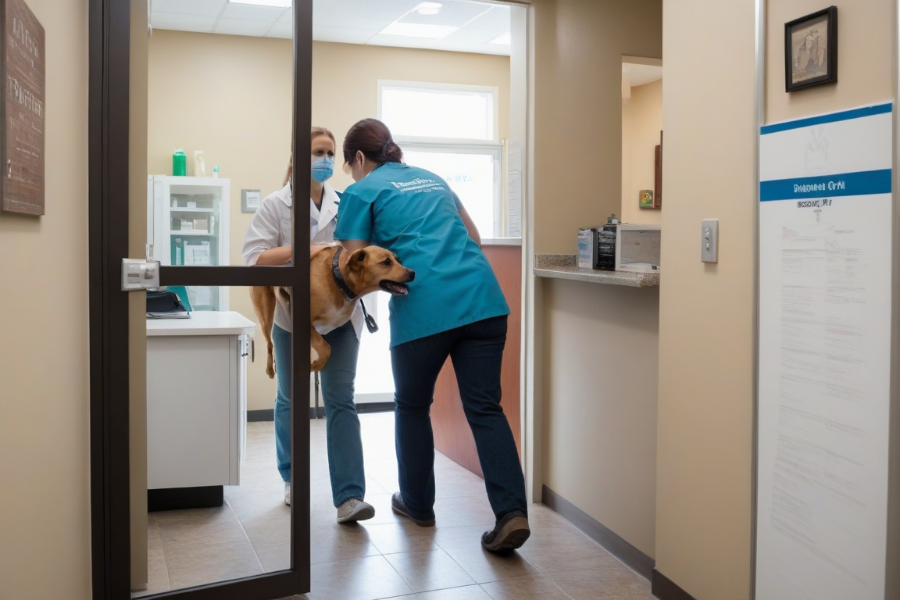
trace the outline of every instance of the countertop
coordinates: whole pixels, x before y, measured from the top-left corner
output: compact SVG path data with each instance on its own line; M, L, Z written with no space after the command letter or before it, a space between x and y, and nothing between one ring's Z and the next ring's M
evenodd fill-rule
M191 313L191 319L147 319L147 336L199 336L222 335L236 335L251 333L255 330L256 324L239 313L232 311L196 311Z
M545 255L537 254L535 258L534 274L539 277L553 278L630 287L654 287L660 285L660 272L652 272L606 271L580 268L576 266L576 258L575 254L567 255Z

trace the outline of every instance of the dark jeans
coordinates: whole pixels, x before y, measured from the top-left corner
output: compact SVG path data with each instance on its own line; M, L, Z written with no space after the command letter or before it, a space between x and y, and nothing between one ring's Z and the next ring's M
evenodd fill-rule
M434 467L434 446L430 412L436 380L448 356L452 358L465 414L473 433L490 503L497 518L513 510L527 512L524 480L513 436L500 404L501 396L500 377L502 357L506 339L507 316L484 320L451 330L398 345L392 348L392 366L395 384L396 451L398 459L400 493L412 517L424 520L434 518L433 508L435 496Z

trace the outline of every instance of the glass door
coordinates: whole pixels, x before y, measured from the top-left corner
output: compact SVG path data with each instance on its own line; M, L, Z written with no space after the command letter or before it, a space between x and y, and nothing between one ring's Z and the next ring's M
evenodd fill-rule
M305 146L311 111L312 0L294 0L281 7L219 2L190 3L141 0L91 0L90 104L91 234L91 446L94 597L115 600L162 597L191 600L278 599L310 591L309 470L309 420L306 408L309 385L309 268L304 257L279 266L247 266L243 249L254 219L253 204L283 188L284 171L293 145ZM274 362L277 371L289 373L286 393L291 406L286 445L276 465L274 432L247 422L248 405L258 396L275 390L265 371L270 322L258 301L265 294L277 294L291 324L289 354ZM145 259L160 281L147 291L123 291L123 259ZM269 21L265 51L242 51L241 25ZM280 246L309 246L309 230L289 212ZM258 108L244 106L235 114L235 97L247 102L247 89L272 89L275 78L283 102L257 92ZM180 25L209 19L209 32L193 34Z

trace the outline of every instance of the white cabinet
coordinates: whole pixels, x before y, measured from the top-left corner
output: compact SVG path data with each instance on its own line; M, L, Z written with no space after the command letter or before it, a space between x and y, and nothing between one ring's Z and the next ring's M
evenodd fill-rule
M148 243L153 245L153 257L164 265L185 266L229 266L230 198L230 180L221 178L206 178L171 176L149 176L148 181ZM228 288L187 286L188 299L194 311L228 311Z
M147 320L147 412L148 434L148 486L150 490L236 485L240 484L240 465L246 445L246 368L248 336L256 328L254 323L236 312L195 312L190 319Z

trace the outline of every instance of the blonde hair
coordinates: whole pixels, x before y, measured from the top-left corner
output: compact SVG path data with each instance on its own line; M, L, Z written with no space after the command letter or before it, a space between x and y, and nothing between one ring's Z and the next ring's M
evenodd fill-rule
M335 137L331 131L325 127L315 126L311 128L311 136L310 140L311 142L316 138L324 135L330 138L336 147L336 141ZM293 156L293 152L289 157L288 165L284 179L281 186L287 185L292 176Z

